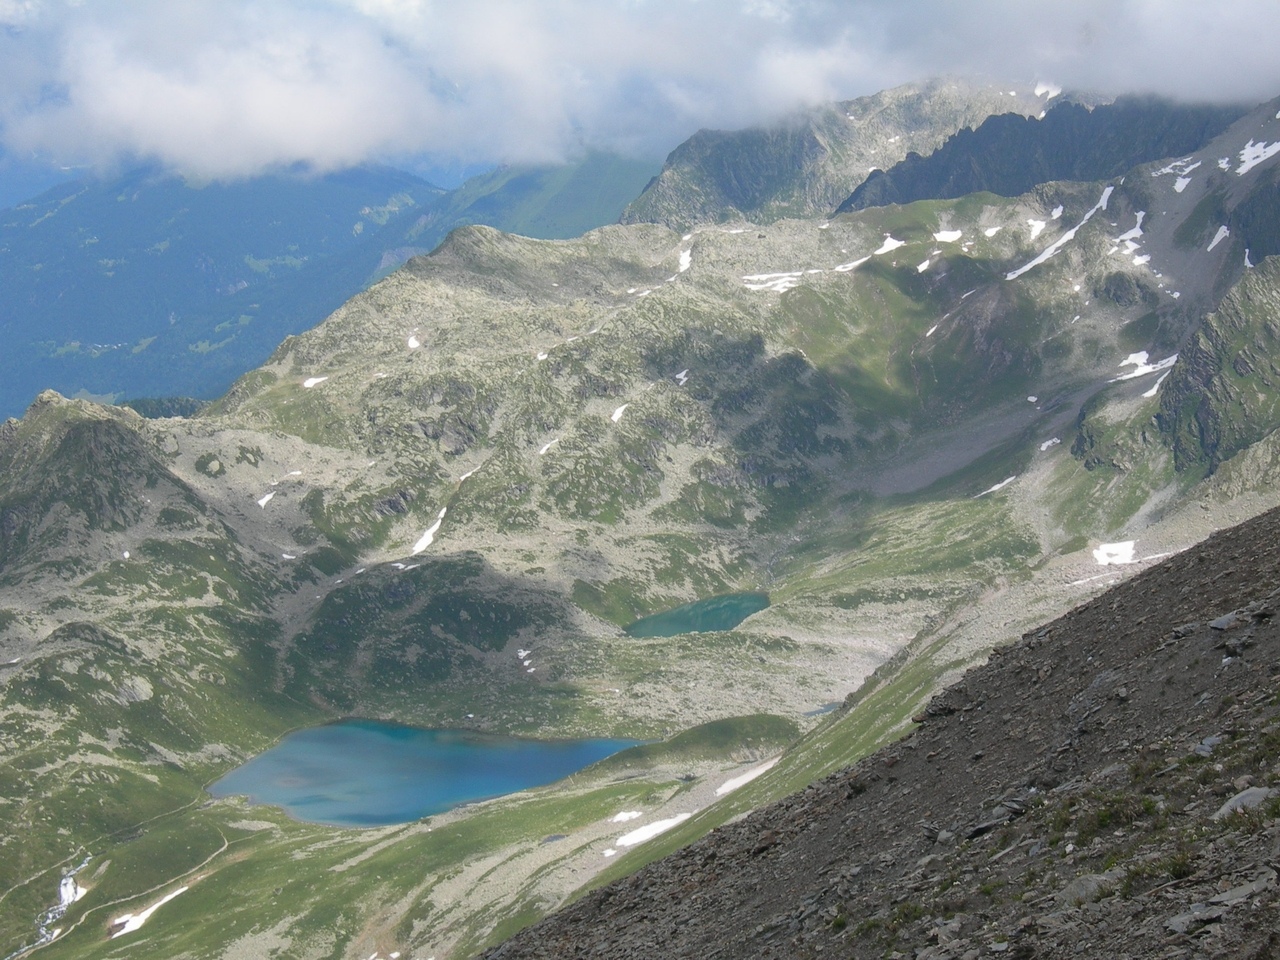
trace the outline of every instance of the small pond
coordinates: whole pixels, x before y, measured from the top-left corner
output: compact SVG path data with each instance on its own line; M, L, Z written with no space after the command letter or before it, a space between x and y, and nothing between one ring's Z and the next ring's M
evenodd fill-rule
M369 827L408 822L464 804L551 783L638 742L616 739L540 741L453 730L433 730L366 720L350 720L291 733L272 748L227 774L208 789L216 797L244 795L254 802L279 806L298 820L347 827Z
M684 605L637 620L624 629L628 635L641 638L668 637L686 633L731 630L751 615L768 607L770 603L768 594L763 592L751 592L724 595Z

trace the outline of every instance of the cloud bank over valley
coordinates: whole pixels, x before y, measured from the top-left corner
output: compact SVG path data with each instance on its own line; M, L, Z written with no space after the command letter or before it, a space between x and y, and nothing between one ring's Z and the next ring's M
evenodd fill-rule
M1072 89L1151 92L1192 99L1263 100L1280 92L1280 64L1270 48L1280 29L1280 7L1271 0L1236 0L1211 6L1186 0L1049 0L1033 4L1004 0L957 4L939 0L809 0L477 0L463 4L418 0L112 0L0 0L0 146L13 158L41 158L72 167L151 161L195 178L232 178L300 164L322 170L423 156L458 165L559 160L589 146L657 158L699 127L736 127L769 120L806 105L867 94L902 82L949 74L985 75L1028 86L1044 81Z

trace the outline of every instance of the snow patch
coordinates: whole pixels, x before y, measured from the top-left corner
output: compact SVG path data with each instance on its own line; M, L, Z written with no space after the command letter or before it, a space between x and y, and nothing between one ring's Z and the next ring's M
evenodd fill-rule
M1033 404L1038 402L1038 397L1034 395L1027 396L1027 401Z
M997 492L1017 479L1017 475L1009 477L1002 481L996 484L974 497L976 499L991 493Z
M1022 267L1006 275L1006 280L1011 281L1018 278L1028 271L1050 259L1067 243L1073 240L1078 230L1082 227L1100 210L1106 210L1109 199L1115 187L1109 185L1104 190L1098 202L1088 211L1077 225L1066 232L1049 247L1038 256Z
M716 796L722 796L734 791L752 781L774 767L780 758L775 757L763 764L727 781L715 790Z
M1028 219L1028 223L1031 227L1031 232L1030 239L1034 241L1046 227L1046 222L1041 220Z
M988 228L983 231L984 235L988 238L994 237L1003 227L997 226L996 227Z
M1125 233L1116 238L1116 242L1134 241L1143 236L1142 224L1146 214L1146 211L1139 211L1135 213L1136 218L1136 222L1135 226Z
M1150 255L1143 255L1139 256L1135 256L1132 261L1134 265L1139 266L1147 264L1151 259Z
M616 823L627 822L631 820L639 818L643 815L641 811L622 811L611 818L609 822Z
M269 492L265 495L256 501L260 508L265 509L266 505L272 500L275 494L274 492Z
M1060 219L1064 211L1064 207L1062 205L1058 205L1053 210L1050 217L1052 220L1056 220Z
M1244 256L1244 264L1246 268L1254 268L1255 265L1251 262L1250 255L1250 250L1246 248Z
M783 293L799 285L799 278L803 276L804 271L793 271L791 272L749 275L742 278L747 289L754 291L768 291Z
M175 898L189 889L187 886L182 886L168 894L150 907L135 915L130 913L122 915L111 922L110 927L120 927L112 933L112 939L140 929L157 909Z
M319 377L314 377L306 379L303 383L304 388L310 389L323 382L329 379L328 375Z
M1101 544L1091 552L1099 565L1110 565L1129 564L1134 562L1134 555L1135 541L1127 541L1117 543Z
M1206 252L1210 252L1224 239L1230 235L1230 231L1228 227L1223 224L1218 230L1213 239L1208 247Z
M1114 383L1136 378L1169 369L1176 361L1178 356L1177 352L1155 364L1148 363L1149 355L1145 350L1129 355L1118 367L1135 366L1134 370L1108 381Z
M1229 171L1231 164L1229 157L1218 158L1217 164L1222 171Z
M1186 187L1190 184L1191 178L1183 176L1185 177L1180 177L1175 180L1174 187L1175 192L1180 193L1184 191Z
M682 813L667 819L656 821L622 836L615 841L617 846L632 846L649 840L674 827L690 818L691 813Z
M1161 169L1152 172L1151 177L1156 178L1163 176L1173 174L1180 176L1184 176L1197 168L1201 165L1201 161L1193 161L1193 156L1188 156L1183 158L1173 161Z
M1043 96L1047 99L1052 99L1057 96L1062 92L1062 88L1055 84L1041 82L1037 84L1034 90L1034 95L1038 98Z
M905 242L897 240L890 235L886 235L884 241L880 247L873 252L872 256L885 254L905 245Z
M1039 446L1040 451L1044 452L1056 445L1060 444L1061 442L1060 438L1055 437L1043 442Z
M943 242L957 242L963 235L963 230L946 230L933 233L934 241Z
M1237 175L1242 176L1266 160L1280 152L1280 140L1269 145L1264 142L1255 143L1251 138L1239 153L1240 165L1236 170Z
M614 423L618 423L629 404L623 404L615 409L611 415L611 421Z
M548 359L548 352L539 352L536 356L536 360L541 361Z
M919 264L917 268L918 273L922 273L926 271L930 266L931 260L927 259Z
M538 455L541 456L545 455L554 444L558 443L560 438L554 438L538 450Z
M414 336L410 336L407 340L408 349L413 350L418 349L421 345L420 341Z
M1168 376L1169 374L1167 371L1161 375L1153 386L1141 395L1145 398L1152 398L1156 396L1159 388Z
M688 379L689 370L687 368L676 374L674 378L679 386L684 386Z
M442 508L439 513L436 522L426 530L422 537L416 542L411 551L412 555L416 555L424 551L433 543L435 535L440 527L447 511L447 508Z
M691 250L685 250L680 253L679 265L678 272L682 273L688 270L691 265L692 259L692 255Z
M833 268L834 272L850 272L869 260L871 256L869 256L844 264L838 265Z
M928 330L925 334L926 338L931 336L939 328L936 324Z

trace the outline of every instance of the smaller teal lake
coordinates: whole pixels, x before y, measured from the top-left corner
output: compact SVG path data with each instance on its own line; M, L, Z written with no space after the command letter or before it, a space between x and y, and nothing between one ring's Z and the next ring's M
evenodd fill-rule
M539 741L452 730L433 730L365 720L352 720L299 731L284 737L279 744L227 774L208 789L216 797L244 795L254 802L279 806L296 819L335 826L368 827L408 822L465 804L551 783L639 742L619 739Z
M625 628L626 634L639 638L668 637L686 633L730 630L752 615L768 607L770 603L768 593L753 592L723 595L684 605L637 620Z

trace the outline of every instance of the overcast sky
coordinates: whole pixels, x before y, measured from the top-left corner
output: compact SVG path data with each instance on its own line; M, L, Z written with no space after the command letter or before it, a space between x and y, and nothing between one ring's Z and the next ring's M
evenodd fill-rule
M736 127L764 121L803 105L864 95L906 81L944 74L984 74L1012 84L1056 83L1069 89L1157 92L1183 98L1265 100L1280 94L1280 3L1275 0L709 0L35 0L0 0L0 145L11 156L107 166L147 159L196 178L228 178L302 162L327 171L368 160L401 161L426 155L442 165L554 160L591 145L660 157L698 127Z

